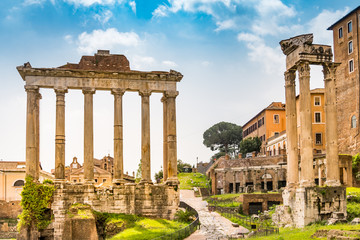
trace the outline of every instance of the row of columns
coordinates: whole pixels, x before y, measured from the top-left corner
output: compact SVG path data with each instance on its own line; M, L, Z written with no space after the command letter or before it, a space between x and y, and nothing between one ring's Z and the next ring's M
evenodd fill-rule
M301 187L314 186L313 161L312 115L311 110L310 81L310 65L308 61L302 61L297 64L296 69L289 69L285 73L286 116L288 153L287 168L287 178L288 187L296 187L299 183ZM338 64L334 63L324 63L323 68L325 87L325 110L326 132L326 179L327 186L336 186L340 185L340 180L338 160L337 138L336 105L335 71ZM299 177L299 164L297 122L295 85L296 71L297 70L299 75L300 107L299 111L301 127L300 128L300 180Z
M162 99L164 115L164 138L163 149L164 181L170 185L176 185L179 183L177 177L177 153L176 130L176 107L175 99L178 94L178 91L166 91ZM26 174L32 176L36 181L39 177L39 101L41 97L38 86L25 86L27 94L27 119L26 142ZM84 178L86 183L92 184L94 180L93 143L93 96L95 93L95 88L84 88L82 91L84 95ZM65 94L68 89L56 88L56 119L55 154L55 177L56 181L65 181ZM123 128L122 97L126 91L122 89L112 89L110 94L114 95L114 176L113 183L120 184L124 183L123 174ZM141 117L142 121L141 132L141 152L142 176L141 183L152 183L151 179L150 160L150 105L149 99L152 91L147 89L138 91L141 98Z

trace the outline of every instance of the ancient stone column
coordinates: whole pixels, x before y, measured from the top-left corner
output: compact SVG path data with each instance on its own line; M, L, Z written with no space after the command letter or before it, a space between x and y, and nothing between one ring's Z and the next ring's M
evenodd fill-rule
M164 184L167 180L168 176L168 153L167 155L168 150L167 137L168 136L167 129L167 99L165 95L164 93L164 95L161 99L161 101L163 104L163 180Z
M114 95L114 176L113 183L118 184L122 184L124 183L123 174L123 125L122 102L122 97L125 92L123 89L112 89L110 93Z
M36 119L35 123L36 125L35 129L36 133L36 149L37 147L36 156L36 167L37 165L36 171L35 178L38 179L40 174L40 100L42 97L40 93L38 93L36 97Z
M149 98L151 94L151 90L146 89L138 92L141 97L142 108L141 109L142 121L141 131L142 129L141 138L141 157L142 177L140 183L152 183L151 179L150 156L150 111Z
M276 190L277 192L278 188L278 178L279 180L278 173L279 173L278 169L275 169L274 171L273 186L273 190Z
M243 187L246 187L247 174L247 170L243 170Z
M300 86L300 127L300 151L301 161L300 165L301 169L300 180L300 186L305 187L310 186L314 186L313 163L313 149L312 126L311 98L310 91L310 69L309 62L303 61L298 64L298 70Z
M64 180L65 178L65 93L67 93L67 89L63 89L57 88L59 89L54 89L56 94L56 125L55 148L55 179L60 180Z
M176 104L175 100L178 94L178 91L166 91L165 95L167 99L167 142L168 170L168 178L166 183L169 185L178 185L179 183L177 176L177 150L176 127Z
M253 172L253 176L251 177L253 177L253 181L254 191L257 190L257 185L256 187L257 181L257 175L256 177L257 173L257 170L255 169L251 172Z
M95 93L95 89L91 88L85 88L83 89L84 99L84 178L86 183L88 183L93 184L94 178L94 173L93 150L93 94Z
M298 148L297 125L296 101L295 80L296 74L295 70L289 70L285 72L285 86L286 108L286 123L287 145L288 150L287 159L287 186L291 188L298 184L298 175L299 177L298 168Z
M324 63L323 68L325 87L325 108L326 136L326 180L325 184L328 186L341 186L340 179L339 164L338 149L337 126L337 120L336 97L336 79L335 72L336 74L336 69L339 64L335 63Z
M223 173L223 188L224 194L229 192L227 191L228 187L227 189L226 175L227 173L225 170Z
M38 180L38 176L37 172L38 168L37 159L37 144L38 144L36 128L37 128L37 109L38 111L37 104L37 99L39 92L39 88L36 86L24 86L27 93L27 111L26 134L26 175L34 178L34 180Z
M323 164L320 159L319 161L318 159L318 172L319 186L322 186L323 185L322 178L322 168Z
M233 175L233 193L236 193L236 173L234 170Z
M267 182L266 169L264 169L264 190L267 190Z

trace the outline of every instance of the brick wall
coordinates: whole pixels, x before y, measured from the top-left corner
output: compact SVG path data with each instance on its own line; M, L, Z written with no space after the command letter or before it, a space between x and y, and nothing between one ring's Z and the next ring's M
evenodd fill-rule
M0 218L17 218L17 217L22 211L22 209L20 205L20 201L12 201L8 202L4 201L0 201Z

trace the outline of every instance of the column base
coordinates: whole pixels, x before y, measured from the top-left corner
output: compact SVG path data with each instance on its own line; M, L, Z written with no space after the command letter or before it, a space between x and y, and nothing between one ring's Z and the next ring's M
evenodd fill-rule
M337 187L341 186L341 184L339 180L326 180L324 184L327 186L332 187Z
M153 184L153 182L151 180L141 179L139 183L140 184Z
M170 177L172 178L168 178L165 183L165 184L171 186L175 186L176 184L176 186L180 184L180 183L177 177Z
M53 183L54 182L55 183L59 183L59 184L67 182L66 181L66 179L54 179Z
M315 182L310 180L300 180L300 187L304 188L305 187L312 187L316 186Z
M93 180L85 179L84 181L84 185L94 185L95 181Z

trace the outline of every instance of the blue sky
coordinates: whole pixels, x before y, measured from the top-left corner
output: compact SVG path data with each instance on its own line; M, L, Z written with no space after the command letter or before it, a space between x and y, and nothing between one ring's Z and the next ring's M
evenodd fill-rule
M26 94L23 87L24 83L15 68L28 61L35 67L56 67L69 62L78 62L82 55L93 55L97 49L109 49L111 53L124 54L128 57L132 70L178 70L185 76L178 86L179 94L177 103L178 158L195 165L197 156L200 161L207 161L214 154L202 144L202 133L217 122L226 121L241 125L273 101L284 101L284 79L285 59L278 44L280 40L306 33L314 33L314 43L332 44L332 33L325 29L359 5L356 1L319 0L315 1L245 0L89 0L0 0L0 69L1 73L0 106L0 160L25 160L25 128ZM126 93L124 97L124 169L130 173L136 170L140 157L140 97L135 93ZM108 154L113 155L113 99L109 92L97 92L94 98L95 157L100 158ZM82 163L83 155L83 97L81 91L71 91L66 96L66 163L70 163L72 157L77 156ZM47 171L54 167L55 105L55 93L51 90L41 90L43 97L41 101L41 163ZM151 139L152 175L161 168L162 157L162 107L160 94L152 94L151 99ZM312 88L324 86L320 68L312 67Z

